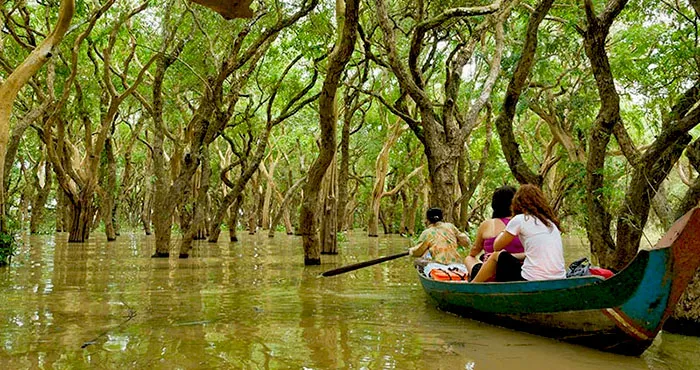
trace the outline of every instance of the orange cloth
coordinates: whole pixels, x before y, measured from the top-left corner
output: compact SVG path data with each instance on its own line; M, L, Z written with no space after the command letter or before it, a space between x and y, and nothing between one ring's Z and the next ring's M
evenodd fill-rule
M468 275L464 272L460 271L456 269L452 270L448 269L439 269L435 268L430 271L430 277L435 280L444 281L468 281Z

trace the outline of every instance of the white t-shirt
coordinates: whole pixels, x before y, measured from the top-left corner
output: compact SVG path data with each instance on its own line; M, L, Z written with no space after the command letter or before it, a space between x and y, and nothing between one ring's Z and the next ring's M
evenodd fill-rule
M565 264L561 236L559 229L553 223L549 228L539 219L530 215L518 214L511 219L505 229L510 234L519 237L524 247L525 257L521 272L521 276L527 280L539 280L562 279L566 277Z

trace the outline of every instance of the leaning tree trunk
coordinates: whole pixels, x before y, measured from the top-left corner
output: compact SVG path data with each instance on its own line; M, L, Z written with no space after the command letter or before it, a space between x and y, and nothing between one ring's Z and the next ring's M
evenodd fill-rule
M289 213L289 204L297 190L301 187L306 179L307 178L303 177L296 182L287 190L278 210L273 219L270 229L268 233L268 237L274 237L274 233L276 226L284 215ZM290 223L290 227L287 228L287 234L290 235L294 232L291 231L291 221Z
M500 113L495 122L500 139L502 150L513 175L522 184L530 183L541 186L543 178L530 169L523 158L513 131L513 121L516 111L516 107L529 76L535 59L538 41L538 32L539 26L553 4L554 0L542 0L529 18L522 52L507 88Z
M316 227L316 214L318 207L318 194L321 183L328 166L331 162L336 150L336 129L337 113L335 101L338 85L343 71L353 52L357 33L359 10L359 0L346 0L344 5L342 0L336 0L336 9L339 20L339 31L342 24L342 30L339 36L339 40L329 58L326 76L319 99L319 116L321 132L321 139L319 155L309 170L308 180L304 188L304 198L300 212L300 231L302 235L305 265L315 265L320 264L320 247Z
M54 48L58 46L68 30L70 23L75 11L75 0L63 0L60 6L58 18L54 30L26 58L0 85L0 232L6 232L5 217L5 191L4 187L5 179L4 166L10 130L10 120L15 99L19 91L28 81L48 60L53 54Z
M388 136L382 148L379 153L375 162L375 179L372 194L368 224L368 237L378 237L378 228L381 200L385 195L385 185L389 164L389 158L390 150L400 137L404 130L403 124L399 118L393 125L389 127Z

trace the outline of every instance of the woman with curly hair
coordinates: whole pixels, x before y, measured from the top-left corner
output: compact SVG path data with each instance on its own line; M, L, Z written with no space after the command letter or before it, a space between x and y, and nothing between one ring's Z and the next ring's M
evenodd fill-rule
M473 281L478 282L485 282L495 275L496 281L521 281L559 279L566 277L562 243L558 220L545 198L544 193L536 186L527 184L522 186L517 190L511 205L514 216L505 228L498 236L494 243L494 253L483 266ZM524 246L524 260L522 264L519 259L503 250L517 235Z

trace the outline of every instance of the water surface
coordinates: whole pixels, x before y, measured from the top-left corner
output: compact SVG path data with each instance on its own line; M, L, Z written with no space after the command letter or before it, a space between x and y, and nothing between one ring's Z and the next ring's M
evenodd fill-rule
M102 235L94 235L89 243L67 244L67 235L27 237L11 267L0 268L0 362L7 369L39 368L50 369L98 368L175 369L221 368L248 369L574 369L692 369L700 367L700 339L663 333L641 358L615 355L481 323L440 311L424 293L407 257L331 278L319 278L318 273L339 266L402 251L408 244L399 235L370 238L355 232L339 248L339 256L323 256L321 266L304 267L300 238L278 234L273 240L262 233L252 236L240 234L241 242L229 243L225 234L218 244L197 243L191 259L149 259L154 250L152 237L122 234L117 242L107 243ZM578 240L567 241L567 262L586 252Z

